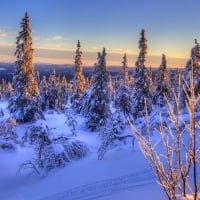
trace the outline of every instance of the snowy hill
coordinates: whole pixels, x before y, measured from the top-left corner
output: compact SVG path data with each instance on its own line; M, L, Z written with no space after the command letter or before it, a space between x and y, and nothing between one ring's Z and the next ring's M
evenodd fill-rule
M129 142L127 145L119 145L108 152L105 156L103 160L98 160L97 151L99 147L99 141L97 138L97 134L86 129L83 117L77 115L78 125L77 130L78 134L75 138L85 142L89 146L90 152L88 156L79 160L73 161L68 164L63 168L53 170L48 173L48 176L42 177L35 174L31 175L25 173L20 176L16 176L16 174L20 164L29 159L33 159L34 155L32 148L28 147L18 146L16 151L10 151L0 150L0 156L2 161L0 164L0 199L9 200L60 200L64 199L73 200L91 200L95 199L104 200L119 200L123 199L130 200L135 199L139 200L146 199L151 200L162 199L166 199L161 187L157 183L146 161L141 153L137 143L136 143L133 151L132 146ZM66 119L65 115L54 112L51 114L45 113L46 123L52 130L53 134L58 134L69 135L69 129L65 123ZM26 124L17 124L17 133L22 136L26 128L32 124L28 123ZM7 102L0 102L0 107L3 108L5 115L3 118L8 118L9 114L6 108ZM127 127L126 132L130 132L131 131L129 127Z

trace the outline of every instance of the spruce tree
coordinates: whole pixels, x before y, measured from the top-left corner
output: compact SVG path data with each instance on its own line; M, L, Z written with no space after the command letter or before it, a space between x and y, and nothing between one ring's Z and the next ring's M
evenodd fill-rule
M96 65L95 63L95 66L93 74L91 88L87 90L83 96L80 101L80 112L82 112L86 117L87 115L87 121L86 123L88 128L89 128L93 131L99 130L100 128L101 127L105 125L110 114L109 104L110 100L109 89L109 74L106 67L106 52L105 47L102 52L103 53L98 53L98 61Z
M67 77L63 76L60 83L60 91L61 89L60 99L61 109L64 110L66 105L67 105L69 97L68 83L66 78Z
M85 83L86 85L85 79L83 75L83 68L82 55L82 51L79 49L81 48L80 41L78 40L76 53L75 58L75 68L73 80L73 90L74 96L73 94L73 99L78 99L82 96L85 91Z
M134 76L134 86L135 92L133 98L133 116L135 117L139 117L145 115L146 115L146 110L148 114L151 110L151 99L150 82L151 84L150 74L148 70L145 66L146 57L147 51L147 40L145 35L145 31L143 28L141 32L141 37L139 41L139 55L136 62L136 66Z
M42 110L44 110L48 108L49 107L48 102L48 83L46 79L46 76L43 76L41 81L40 82L39 86L40 96L40 103Z
M87 126L93 131L95 130L99 130L99 128L105 125L110 114L109 103L110 101L109 96L110 98L109 91L109 74L106 67L106 52L105 47L102 52L103 53L98 53L98 62L95 66L91 92L90 97L90 103L88 111L89 111L88 116Z
M195 45L191 50L191 54L190 58L187 63L182 76L182 84L181 99L181 107L184 108L186 104L187 100L187 95L191 96L190 95L191 91L190 92L191 76L193 76L192 78L194 86L194 92L196 96L199 96L200 92L200 45L195 38Z
M119 87L116 90L116 95L114 103L115 103L116 108L120 110L125 116L129 116L132 112L132 108L131 95L132 91L131 91L130 87L125 84L124 80L122 80Z
M153 103L159 105L159 106L163 106L167 103L165 98L169 98L170 92L170 84L168 72L167 67L167 62L166 57L163 53L162 58L162 62L155 76L156 87L155 91L153 95Z
M59 96L59 83L58 79L59 80L57 76L56 77L56 73L55 69L51 72L48 82L48 94L49 108L51 109L58 110Z
M128 67L128 66L127 62L128 64L126 52L123 57L122 66L120 73L120 78L124 80L125 84L128 85L129 83Z
M34 120L42 117L41 108L39 102L39 93L38 84L35 78L35 71L33 63L33 54L32 41L30 24L30 20L27 11L21 23L21 30L18 35L16 44L17 44L15 55L17 59L16 64L16 70L13 79L13 87L14 89L12 97L9 100L9 109L12 117L21 122L26 122Z

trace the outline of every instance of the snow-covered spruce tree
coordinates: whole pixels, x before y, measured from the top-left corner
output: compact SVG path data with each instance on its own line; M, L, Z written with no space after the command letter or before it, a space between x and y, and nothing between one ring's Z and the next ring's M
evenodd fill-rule
M11 82L8 82L7 85L4 95L5 95L5 98L10 98L12 96L13 92L13 88Z
M9 105L8 107L10 111L12 117L21 122L26 122L34 120L42 117L42 113L41 108L39 102L39 93L38 84L35 78L35 72L33 62L33 55L32 42L30 24L30 20L27 12L26 12L21 25L22 30L19 33L16 44L17 44L16 50L15 54L17 59L16 64L16 70L13 79L13 87L14 89L13 94L9 100Z
M73 94L72 101L78 99L82 96L85 91L85 86L86 82L84 77L83 74L83 68L82 55L82 51L79 49L81 48L80 41L78 40L76 53L75 58L75 68L73 80Z
M106 52L105 47L102 52L103 53L98 53L98 63L96 64L94 69L92 81L91 88L87 90L82 98L81 97L80 104L80 111L88 118L86 123L88 128L92 130L93 131L99 130L100 127L105 125L110 114L109 101L110 103L109 86L109 72L107 71L106 64Z
M189 85L191 77L190 75L192 72L193 76L193 79L195 87L194 90L196 96L198 96L200 93L200 46L196 39L195 40L195 45L191 50L191 55L189 60L186 65L185 69L182 75L182 84L181 99L181 108L184 108L187 102L187 95L190 95L190 89Z
M116 107L126 116L130 115L132 112L132 106L131 95L132 93L130 87L125 84L124 80L121 80L120 85L116 90L115 100L114 102Z
M128 67L128 62L126 52L123 57L122 66L122 67L119 73L120 74L120 78L124 80L125 84L128 85L129 84L129 80Z
M165 101L166 96L168 98L170 94L170 84L169 77L167 69L167 62L166 57L163 53L162 58L162 62L155 76L155 80L156 86L155 92L153 94L153 103L162 107L162 106L166 105L166 99Z
M54 109L57 110L58 108L58 104L59 98L58 100L58 95L59 89L58 91L59 83L57 75L56 77L56 73L55 68L50 75L48 82L48 97L49 107L50 109Z
M150 87L151 80L149 71L145 66L146 57L147 51L147 40L145 35L145 31L143 28L141 32L141 37L139 41L139 50L140 50L138 58L136 62L136 66L134 74L134 88L135 90L133 98L133 115L135 118L146 115L146 110L149 114L151 111L151 99L152 97Z
M46 78L46 76L43 76L41 81L39 85L40 95L40 103L42 110L44 110L48 108L48 84Z
M60 105L61 110L64 110L65 109L65 105L67 105L69 97L69 93L68 84L67 80L65 76L63 76L60 83L60 103L61 107Z

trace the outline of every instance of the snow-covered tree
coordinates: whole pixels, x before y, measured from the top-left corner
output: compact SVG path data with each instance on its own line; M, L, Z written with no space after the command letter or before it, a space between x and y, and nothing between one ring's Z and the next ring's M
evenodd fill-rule
M103 159L104 156L107 151L112 148L121 144L121 143L126 144L127 137L128 138L134 139L132 134L124 134L124 130L126 125L126 120L119 110L116 110L115 113L112 114L110 120L110 124L105 126L101 127L99 134L99 138L101 142L101 144L98 150L98 158L99 160Z
M139 41L139 50L140 50L138 58L136 63L136 67L139 66L145 66L145 64L144 64L146 60L147 51L148 47L147 44L146 33L144 29L142 29L141 34L140 32L141 37Z
M55 68L50 75L48 82L48 97L49 107L50 109L54 109L57 110L58 108L59 98L58 100L59 96L58 98L59 89L58 91L59 83L57 75L56 77L56 73Z
M120 85L116 90L115 101L115 106L122 112L123 112L124 115L127 116L132 113L132 104L131 95L132 93L130 87L125 84L124 80L121 80Z
M157 140L152 139L151 122L151 118L146 117L144 121L147 128L145 136L132 125L131 126L135 137L138 141L144 155L148 160L160 186L163 188L169 200L179 199L178 197L182 197L181 199L188 199L199 200L199 190L200 180L199 182L200 164L199 154L200 150L199 143L199 134L200 128L198 124L198 116L196 110L199 103L199 96L195 95L195 82L193 79L193 69L190 72L190 82L188 84L188 89L186 95L187 100L186 103L187 114L181 116L181 111L179 105L180 104L178 94L174 93L175 104L177 109L174 109L174 105L167 99L168 113L167 117L169 121L166 124L164 113L160 113L160 117L157 117L157 121L160 121L160 125L154 129Z
M1 98L5 98L8 99L12 96L13 92L13 88L11 82L7 82L4 80L2 80L2 83L0 85L0 91L1 95L0 93Z
M18 134L17 136L16 129L16 120L10 118L10 119L5 120L0 122L0 149L9 150L15 150L17 142L18 143L19 143Z
M191 73L193 77L192 78L194 82L195 87L194 90L196 96L198 96L200 93L200 46L196 39L195 40L195 45L191 50L191 55L189 60L186 65L185 69L182 76L182 84L183 88L181 92L181 104L182 108L184 108L186 104L187 100L187 95L190 95L190 87Z
M9 100L9 109L12 117L18 121L25 122L34 120L42 117L41 107L39 101L39 93L38 84L35 78L35 71L33 63L33 55L32 42L30 25L30 21L27 11L21 24L21 29L22 29L19 33L16 44L17 44L15 55L17 59L16 64L16 70L13 79L13 87L14 89L13 94Z
M129 80L128 67L128 62L126 52L123 57L122 66L121 70L120 71L120 76L124 81L127 86L129 84Z
M139 55L136 62L136 66L134 76L134 88L135 90L133 98L133 116L136 117L146 115L146 111L149 113L151 110L151 92L150 87L151 80L149 70L146 68L144 63L145 63L147 51L147 40L145 35L145 31L143 28L141 32L141 37L139 41L139 51L140 49Z
M73 136L77 136L77 128L78 122L77 124L76 116L74 112L71 108L68 107L68 109L67 107L65 112L66 118L66 122L65 122L66 124L69 128Z
M127 120L125 118L122 114L120 110L119 109L115 109L117 110L112 114L111 125L112 125L112 129L113 133L118 135L122 134L125 128Z
M75 68L73 80L73 99L78 99L82 96L85 91L85 83L86 85L85 77L83 75L83 68L82 55L82 51L79 49L81 48L80 41L78 40L76 53L75 58Z
M24 145L29 144L27 145L32 145L35 151L35 156L34 160L29 160L23 163L19 167L18 174L22 173L24 170L31 169L39 175L45 176L50 170L63 167L72 160L79 159L86 156L89 152L89 149L85 143L78 140L72 139L64 136L50 137L50 131L48 127L45 123L38 123L33 126L29 127L26 131L24 136L22 139Z
M155 79L156 87L155 91L153 95L153 103L159 105L159 106L163 106L166 105L166 101L165 98L168 98L170 94L170 88L169 77L167 69L167 62L166 57L163 53L162 58L162 62L155 76Z
M98 53L98 62L95 66L93 74L91 88L87 90L81 99L79 108L82 113L88 118L87 121L87 126L93 131L98 130L100 127L105 125L108 117L109 117L110 113L109 103L110 101L109 88L109 72L107 71L106 64L106 52L105 47L102 52L103 53Z
M43 110L47 109L49 105L48 104L48 84L46 78L46 76L43 76L41 81L39 85L40 95L40 102L42 110Z
M69 91L68 84L67 80L65 76L63 76L60 83L60 98L59 98L60 100L61 110L64 110L65 109L65 105L67 104L69 97Z

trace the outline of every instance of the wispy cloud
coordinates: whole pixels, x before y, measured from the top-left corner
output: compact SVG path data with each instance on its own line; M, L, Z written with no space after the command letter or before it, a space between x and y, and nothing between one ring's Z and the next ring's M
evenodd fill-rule
M0 38L15 38L16 36L16 32L11 29L13 28L5 27L0 27Z
M55 36L49 39L52 39L50 40L56 41L60 40L64 40L65 39L61 36Z
M3 33L0 29L0 38L4 38L8 36L7 35L4 31Z
M68 41L72 39L58 35L55 36L50 37L46 40L51 41Z

